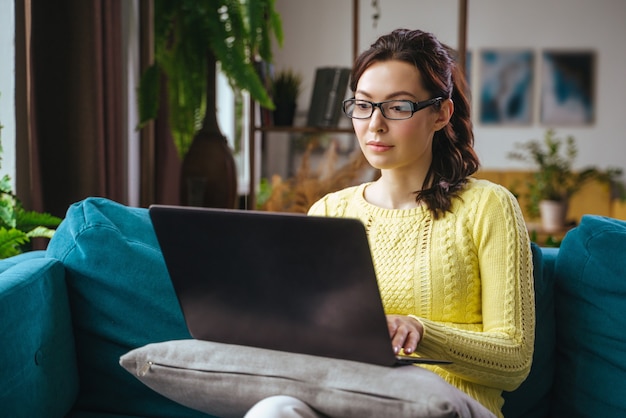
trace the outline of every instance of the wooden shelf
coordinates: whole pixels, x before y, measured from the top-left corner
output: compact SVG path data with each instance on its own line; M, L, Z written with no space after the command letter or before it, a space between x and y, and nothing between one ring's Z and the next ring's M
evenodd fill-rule
M284 133L307 134L323 134L327 133L344 134L354 134L354 129L351 127L322 127L300 126L259 126L255 124L249 131L249 145L250 149L249 158L250 178L248 200L251 209L256 207L256 191L255 164L255 135L258 131L263 136L269 133ZM249 120L255 121L255 106L254 101L250 100Z
M329 128L321 127L291 126L258 126L254 128L256 131L267 132L271 132L298 133L309 133L313 134L318 133L339 133L354 134L353 128L327 127Z

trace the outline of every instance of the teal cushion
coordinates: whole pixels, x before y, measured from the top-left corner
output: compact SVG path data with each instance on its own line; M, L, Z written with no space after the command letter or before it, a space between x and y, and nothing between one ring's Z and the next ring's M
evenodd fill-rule
M0 415L13 418L26 417L62 417L71 409L78 392L78 378L75 359L74 342L63 267L57 260L42 257L42 253L35 253L4 260L2 264L12 264L18 260L22 261L6 269L0 276Z
M120 356L132 349L156 342L190 338L157 241L147 209L129 207L101 198L89 198L72 206L48 246L47 255L60 259L65 266L77 348L80 380L80 393L75 407L76 413L105 413L134 416L166 417L182 417L205 416L173 402L152 391L132 377L118 364Z
M554 283L553 266L558 250L539 247L533 243L532 248L534 271L534 279L536 314L535 341L532 367L528 377L519 388L512 392L503 392L505 402L502 410L505 417L510 418L526 417L531 418L545 417L549 416L551 400L551 391L554 378L555 366L555 324L554 301Z
M554 410L553 416L558 417L592 416L597 417L626 417L626 314L626 222L605 217L585 215L579 226L567 234L561 245L556 266L557 365Z

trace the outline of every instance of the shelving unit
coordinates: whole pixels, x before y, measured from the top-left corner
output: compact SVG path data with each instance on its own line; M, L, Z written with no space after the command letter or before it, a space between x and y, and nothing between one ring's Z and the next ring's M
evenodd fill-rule
M263 138L267 133L313 134L338 133L349 134L354 132L352 128L336 127L338 128L327 128L296 126L258 126L256 123L256 114L255 105L252 101L250 102L248 119L252 124L248 131L248 144L249 150L248 161L250 174L247 203L248 208L256 208L256 190L257 186L256 169L256 135L259 131ZM359 29L359 0L352 0L352 28L353 34L352 49L353 61L359 53L358 37Z
M249 121L253 122L248 132L249 152L249 170L250 174L247 203L248 208L252 209L256 208L256 192L258 180L256 177L256 165L257 161L256 148L256 138L257 132L261 134L262 142L266 134L273 133L306 134L325 134L329 133L344 134L354 134L353 128L339 127L325 128L319 127L297 126L260 126L256 124L256 108L255 103L251 101L249 108Z

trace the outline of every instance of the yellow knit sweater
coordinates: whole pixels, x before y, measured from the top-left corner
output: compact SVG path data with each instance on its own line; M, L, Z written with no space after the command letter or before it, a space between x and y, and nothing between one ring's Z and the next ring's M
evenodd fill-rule
M450 383L469 394L500 417L503 403L502 391L514 389L521 384L529 372L532 360L534 336L534 296L532 276L532 262L528 233L517 201L506 188L487 181L470 179L459 199L453 199L452 210L436 221L425 206L412 209L384 209L368 203L363 197L366 184L345 189L325 196L311 207L309 215L358 218L363 222L367 231L382 298L386 313L410 315L423 322L425 332L418 349L417 355L451 360L453 364L440 367L427 366Z

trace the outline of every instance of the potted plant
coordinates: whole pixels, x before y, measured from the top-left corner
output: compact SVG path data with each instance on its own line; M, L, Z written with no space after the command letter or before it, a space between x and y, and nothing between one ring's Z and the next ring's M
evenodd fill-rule
M181 200L183 204L192 203L205 206L231 207L235 204L237 192L235 166L231 151L217 124L215 97L216 64L228 78L232 86L246 91L263 106L273 110L273 104L258 72L257 60L268 63L272 60L272 37L282 46L282 25L273 0L154 0L155 63L142 74L139 91L140 125L156 117L159 106L161 75L166 76L169 122L176 146L183 161L181 177ZM200 192L198 198L192 196L194 188Z
M273 113L273 117L274 125L279 126L292 126L294 119L297 106L297 101L302 89L302 75L290 69L279 71L272 80L272 98L275 105L275 109Z
M556 136L554 129L548 129L543 140L531 140L524 143L516 144L517 151L507 154L510 159L527 162L536 168L528 185L529 208L527 208L530 216L540 215L543 229L547 232L555 232L564 228L567 211L570 198L587 182L593 179L608 182L621 172L616 169L602 171L594 167L586 167L580 170L574 170L574 164L578 151L574 138L570 135L564 139Z
M0 180L0 259L8 258L23 252L29 249L31 240L35 238L51 238L54 233L55 229L60 223L61 219L46 213L41 213L34 211L28 211L23 208L21 202L13 192L11 185L11 180L8 175L4 175ZM0 135L0 162L2 152L1 139ZM3 127L0 123L0 133Z

